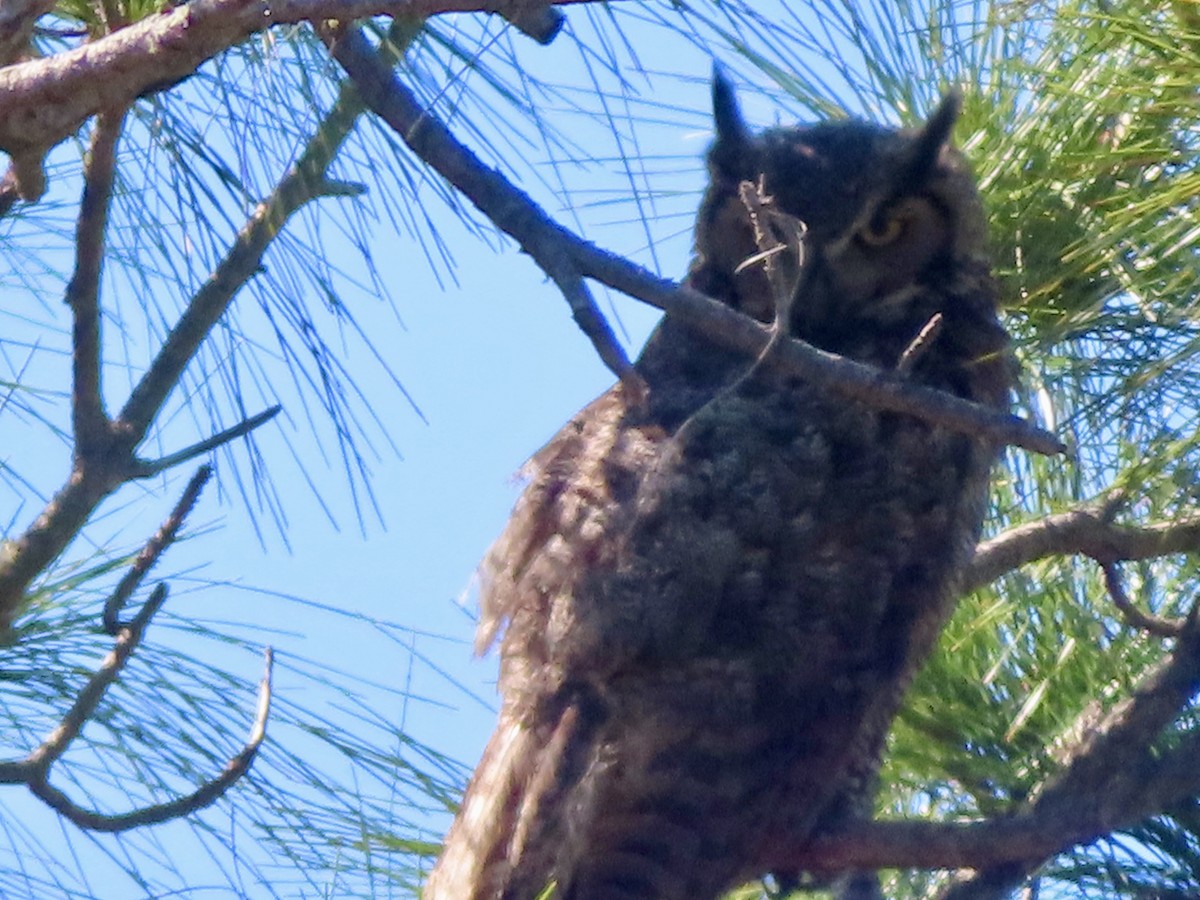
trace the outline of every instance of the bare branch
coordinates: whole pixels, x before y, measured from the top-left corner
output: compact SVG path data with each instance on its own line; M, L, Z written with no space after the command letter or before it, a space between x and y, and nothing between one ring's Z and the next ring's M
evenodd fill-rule
M76 455L87 456L90 450L101 450L111 439L110 424L103 405L101 382L101 347L99 290L105 246L106 228L116 162L116 147L123 125L125 109L101 112L97 117L84 167L84 187L76 230L74 272L66 290L66 301L73 314L72 348L73 378L72 408Z
M183 493L170 514L155 534L147 542L104 606L102 620L106 633L116 636L123 629L130 626L120 623L118 617L129 598L147 573L156 563L163 553L174 541L180 528L196 502L201 491L212 474L212 468L206 465L200 467L189 481Z
M274 418L282 409L282 405L275 405L262 412L246 419L234 426L184 449L156 460L139 460L134 467L134 477L149 477L193 459L249 433Z
M397 80L391 67L380 60L356 25L328 24L317 27L331 52L355 82L366 104L390 126L411 149L457 188L504 232L512 236L558 286L570 305L575 320L594 345L602 360L618 377L630 379L632 367L592 297L568 246L554 238L560 227L529 198L457 140L446 127L423 108L411 91Z
M1200 552L1200 515L1185 515L1172 521L1141 526L1117 524L1111 520L1110 500L1106 498L1062 513L1053 514L1012 528L979 545L965 578L963 590L972 590L991 583L1002 575L1023 565L1053 556L1078 554L1090 557L1100 563L1152 558L1178 553Z
M1178 637L1185 627L1185 620L1158 616L1144 612L1137 607L1128 596L1117 564L1113 562L1101 563L1107 592L1128 625L1162 637Z
M600 249L555 223L533 200L483 163L420 104L389 68L375 61L363 36L352 28L334 27L321 30L334 55L359 86L367 103L423 160L451 182L503 231L513 237L559 285L581 276L594 279L666 311L721 344L757 357L770 341L771 329L702 293L661 278L619 256ZM794 339L782 340L770 363L830 390L883 409L910 414L945 427L1048 454L1063 452L1064 446L1052 435L1016 417L997 412L946 393L913 384L899 376L831 354ZM611 368L615 357L618 372L626 365L602 318L592 304L582 325Z
M74 132L87 118L101 110L128 106L150 86L182 80L214 55L271 26L336 18L353 19L383 15L423 18L449 12L486 12L507 14L544 39L554 35L543 4L522 0L269 0L192 0L73 50L0 69L0 148L8 152L18 164L22 197L35 200L44 188L36 183L45 151ZM595 0L561 0L565 3Z

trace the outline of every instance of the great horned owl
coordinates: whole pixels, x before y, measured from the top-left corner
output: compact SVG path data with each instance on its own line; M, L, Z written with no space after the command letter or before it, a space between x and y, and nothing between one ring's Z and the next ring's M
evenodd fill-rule
M557 900L710 900L734 885L764 874L760 851L769 838L802 841L853 806L914 669L927 654L953 603L956 578L978 539L995 447L970 436L841 397L719 346L667 315L636 363L649 391L641 396L618 385L585 408L531 461L531 482L484 564L480 649L500 634L502 712L423 897L427 900L535 900L553 883ZM749 132L728 82L714 78L716 138L708 154L711 181L700 210L688 284L751 315L770 320L780 299L767 274L745 185L773 209L806 225L794 296L785 297L786 331L821 348L993 407L1009 402L1010 365L985 251L985 219L971 176L948 142L958 103L949 97L920 130L900 131L852 121Z

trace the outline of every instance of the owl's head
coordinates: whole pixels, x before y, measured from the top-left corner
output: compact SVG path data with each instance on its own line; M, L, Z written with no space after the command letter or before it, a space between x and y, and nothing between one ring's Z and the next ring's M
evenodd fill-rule
M994 293L987 263L985 217L974 182L962 156L949 145L960 103L956 95L948 95L920 128L900 130L852 120L752 132L745 123L731 84L717 71L713 85L716 137L708 156L712 180L698 219L693 284L764 321L773 318L776 302L761 264L745 261L761 254L739 186L745 182L760 184L776 210L805 224L803 271L790 313L790 332L828 350L855 355L848 335L895 330L898 340L909 338L936 313L994 321Z

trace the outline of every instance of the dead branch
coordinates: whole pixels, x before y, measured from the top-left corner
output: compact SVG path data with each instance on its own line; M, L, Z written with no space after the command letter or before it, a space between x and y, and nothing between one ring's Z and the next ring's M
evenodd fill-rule
M118 617L132 593L168 547L173 543L186 517L194 506L203 488L212 474L212 468L206 465L200 467L189 481L183 493L170 514L157 531L148 541L105 604L102 615L104 630L115 637L123 628L130 627L119 622Z
M270 708L273 655L269 647L266 651L266 668L260 687L256 713L247 742L241 751L230 760L219 775L184 797L118 814L101 813L81 806L48 782L52 767L67 751L140 644L148 625L167 597L167 586L159 584L131 622L120 630L112 649L79 693L71 707L45 741L24 759L0 764L0 782L9 784L24 783L35 796L80 828L108 832L123 831L188 815L213 803L247 772L265 737Z
M530 197L485 165L418 101L387 66L379 65L362 34L350 27L326 27L321 32L331 51L359 87L369 107L395 131L417 155L466 195L497 227L514 238L557 284L572 303L572 311L611 369L622 375L629 366L592 302L576 305L581 296L578 286L586 276L668 312L715 341L753 357L760 354L771 338L770 328L697 291L659 277L621 257L598 248L553 221ZM1060 453L1065 447L1052 435L1016 417L1002 414L946 393L915 385L899 376L831 354L794 339L781 341L771 363L826 389L880 408L913 415L945 427L1048 454Z

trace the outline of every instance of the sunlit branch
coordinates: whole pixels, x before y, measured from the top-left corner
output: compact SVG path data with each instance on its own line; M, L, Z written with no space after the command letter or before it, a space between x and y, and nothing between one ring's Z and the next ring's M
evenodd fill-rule
M337 18L346 20L383 15L420 18L451 12L498 13L512 18L541 41L552 39L562 21L543 4L524 0L273 0L194 0L172 7L107 36L50 57L31 60L0 69L0 147L13 157L22 197L35 200L44 190L43 156L50 148L76 131L88 117L104 109L125 107L154 85L181 80L218 53L271 26ZM560 0L565 3L595 0Z
M369 106L428 164L460 190L503 231L513 237L567 295L576 316L610 368L622 375L627 364L594 304L578 305L581 297L574 287L583 277L594 279L672 314L715 341L752 356L760 354L771 338L770 328L720 302L687 287L659 277L621 257L598 248L553 221L531 198L483 163L425 108L388 68L378 63L362 35L351 27L327 27L322 32L335 57L358 84ZM899 376L831 354L794 339L780 341L770 364L829 390L884 409L910 414L951 429L1048 454L1061 452L1064 446L1052 435L1016 417L1002 414L946 393L916 385Z

